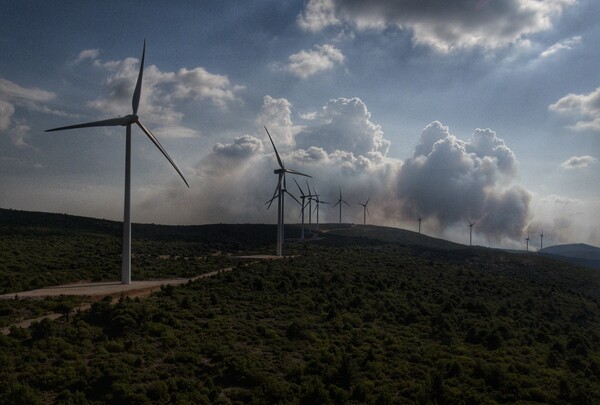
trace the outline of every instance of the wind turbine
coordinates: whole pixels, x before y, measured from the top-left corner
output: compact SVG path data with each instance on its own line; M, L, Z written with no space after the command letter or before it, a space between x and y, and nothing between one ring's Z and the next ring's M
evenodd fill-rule
M304 240L304 219L305 217L304 213L306 206L306 198L309 198L309 202L310 200L310 187L309 190L309 196L305 195L303 191L296 180L295 178L294 181L296 184L300 192L301 196L300 195L301 205L301 240ZM309 206L309 210L310 212L310 208Z
M540 235L540 253L543 249L543 236L544 238L543 229Z
M349 204L344 200L343 199L341 189L341 187L339 187L339 197L338 202L332 207L339 205L339 222L341 225L342 221L342 203L344 203L349 206Z
M126 126L125 174L124 207L123 242L122 269L122 284L131 284L131 217L130 213L131 179L131 127L134 123L143 131L171 164L188 187L189 185L179 169L155 136L141 123L137 114L141 95L143 73L145 56L145 47L146 43L144 39L143 51L138 75L132 99L132 114L120 117L50 129L44 132L48 132L81 128L113 126Z
M476 221L469 218L468 220L470 233L470 242L469 246L472 246L472 231L474 224L475 226Z
M530 235L528 234L527 238L525 238L526 244L526 250L528 253L528 248L530 239Z
M313 187L313 191L314 193L313 195L315 199L316 206L315 210L317 215L317 225L316 230L318 233L319 227L319 205L322 204L330 204L327 202L323 201L319 199L319 195L317 193L316 188Z
M277 256L282 256L282 246L284 238L284 194L287 192L285 178L285 173L289 173L295 175L299 175L307 177L312 177L312 176L290 169L286 169L278 153L268 129L264 126L266 132L270 140L275 152L279 168L274 170L274 173L278 175L278 181L275 192L269 203L269 207L274 199L278 198L278 213L277 236Z
M421 223L422 219L420 215L421 214L417 214L418 218L418 232L420 235L421 231Z
M368 210L368 204L370 200L370 195L369 197L364 204L362 203L356 203L359 205L363 206L363 225L366 225L366 216L368 212L370 216L370 214Z
M306 183L308 191L309 194L307 195L308 199L309 213L309 231L311 227L312 229L312 201L313 201L315 196L312 194L311 193L309 184L307 179Z

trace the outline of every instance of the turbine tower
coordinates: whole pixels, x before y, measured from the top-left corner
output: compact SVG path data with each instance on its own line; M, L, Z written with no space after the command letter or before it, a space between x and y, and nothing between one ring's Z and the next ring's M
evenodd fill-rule
M364 204L362 203L356 203L359 205L363 206L363 225L366 225L366 216L368 212L370 216L370 214L368 210L368 204L370 200L370 195L369 197Z
M339 222L341 225L342 221L342 203L344 203L349 206L349 204L344 200L343 199L341 189L341 187L339 187L339 197L338 202L332 207L339 205Z
M131 127L134 123L141 129L160 151L171 164L188 187L189 185L179 169L155 136L141 123L137 114L141 95L143 73L145 56L145 39L143 49L140 65L140 67L132 99L132 114L127 115L120 117L50 129L44 132L48 132L81 128L115 126L126 126L125 172L124 205L123 242L122 269L122 275L121 280L123 284L131 284L131 214L130 202L131 190Z
M544 238L543 230L540 235L540 253L543 249L543 236Z
M528 248L530 239L530 235L528 234L527 238L525 238L526 244L526 249L527 253L529 251Z
M285 174L289 173L293 175L299 175L307 177L313 177L306 174L290 169L286 169L278 153L268 129L264 126L266 132L272 144L278 162L279 168L274 170L274 173L278 175L278 181L275 192L272 199L269 202L269 208L273 200L277 197L278 203L278 212L277 235L277 256L282 256L282 246L284 239L284 195L287 191L286 189Z
M421 231L421 223L422 219L420 215L421 214L416 215L418 216L418 232L420 235Z
M476 221L469 218L468 220L469 226L470 237L469 242L469 246L472 246L472 231L474 224L475 226Z

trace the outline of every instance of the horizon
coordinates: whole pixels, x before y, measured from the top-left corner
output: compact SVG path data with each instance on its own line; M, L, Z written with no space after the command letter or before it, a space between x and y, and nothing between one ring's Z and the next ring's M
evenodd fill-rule
M363 225L362 223L348 222L319 222L319 226L332 227L339 225L347 227L372 227L387 228L409 232L428 238L438 239L464 246L468 248L468 235L465 241L446 239L431 235L411 229L386 225L370 224ZM172 227L196 227L226 225L268 225L275 228L277 223L263 223L255 222L237 223L219 222L207 223L187 224L183 225L173 224L142 222L132 222L132 225L142 225ZM58 212L36 211L31 211L0 207L0 210L15 211L25 213L45 214L67 216L95 220L113 222L117 224L122 224L123 220L115 220L106 218L75 215ZM487 246L475 243L471 246L477 248L481 248L503 250L514 250L514 251L535 253L540 251L539 246L535 246L530 243L529 250L516 248L506 248L494 246ZM569 242L545 246L543 250L553 247L562 246L570 246L583 245L599 249L600 247L590 244L582 242ZM292 241L301 241L300 236L292 236L287 235L285 240ZM301 227L301 222L285 223L285 225L291 227ZM308 232L307 227L310 225L305 221L305 232ZM312 222L312 226L316 227L316 222ZM135 240L135 232L131 237ZM307 242L312 239L306 238Z
M422 217L422 234L463 244L469 237L465 217L478 221L473 230L473 244L514 249L524 247L526 235L544 233L544 244L583 243L600 247L600 199L598 161L600 154L600 108L593 102L600 97L599 43L600 29L594 18L600 14L600 4L593 0L551 0L532 8L524 1L463 3L407 2L362 5L344 0L313 0L282 3L239 4L203 3L202 7L149 1L141 8L128 4L111 3L102 9L86 4L59 10L50 4L1 4L1 52L8 56L0 62L0 208L48 212L123 221L124 134L122 128L89 128L45 135L46 129L129 114L144 37L147 47L139 116L169 153L191 185L188 191L164 158L137 128L133 130L132 222L172 225L197 225L207 223L277 223L275 211L264 206L274 191L277 162L262 126L267 125L285 165L314 176L310 183L326 202L335 203L339 186L351 206L370 198L367 224L417 230L417 216ZM344 208L342 222L362 224L363 207ZM338 209L320 208L320 222L337 223ZM299 221L297 206L287 203L285 222Z

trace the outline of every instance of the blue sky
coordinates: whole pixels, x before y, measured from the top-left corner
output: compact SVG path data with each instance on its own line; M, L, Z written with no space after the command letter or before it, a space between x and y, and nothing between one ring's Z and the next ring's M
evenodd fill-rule
M156 135L191 184L188 190L171 166L139 130L134 129L132 215L134 221L170 224L196 224L222 222L275 222L275 212L264 207L274 190L276 162L262 126L267 125L287 165L313 175L311 182L325 201L336 201L339 186L352 206L344 211L344 222L362 222L362 203L371 195L369 223L415 229L420 214L424 233L468 243L468 217L476 219L474 242L486 246L521 247L528 233L535 239L543 230L545 244L584 242L600 246L600 69L600 24L600 3L594 0L461 0L446 3L432 0L371 1L339 0L300 1L102 2L11 1L0 4L0 192L0 207L122 219L124 156L124 128L118 127L43 133L45 129L128 114L144 38L148 44L139 116ZM320 220L336 222L338 210L323 208ZM287 221L297 221L298 213L290 200Z

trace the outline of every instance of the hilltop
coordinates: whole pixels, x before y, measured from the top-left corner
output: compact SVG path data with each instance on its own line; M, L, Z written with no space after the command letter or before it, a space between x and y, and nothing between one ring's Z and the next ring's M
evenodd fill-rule
M60 320L35 322L29 329L12 328L10 336L0 336L0 403L337 403L480 403L485 402L600 403L600 272L534 254L517 254L479 247L469 247L394 228L330 224L320 225L322 232L308 243L290 242L283 247L289 257L275 261L247 260L237 256L274 251L275 225L213 225L186 227L149 225L133 225L133 278L144 279L195 275L232 266L233 271L173 287L165 287L148 298L95 301L88 310L70 313L74 301L66 297L41 301L0 301L0 327L29 314L54 311L64 314ZM120 266L120 223L50 214L1 210L0 215L0 274L5 292L33 284L48 285L63 280L118 279ZM286 226L287 236L299 235L297 225Z
M543 249L542 253L547 256L579 265L593 268L600 269L600 248L585 244L580 243L578 244L568 244L551 246Z

